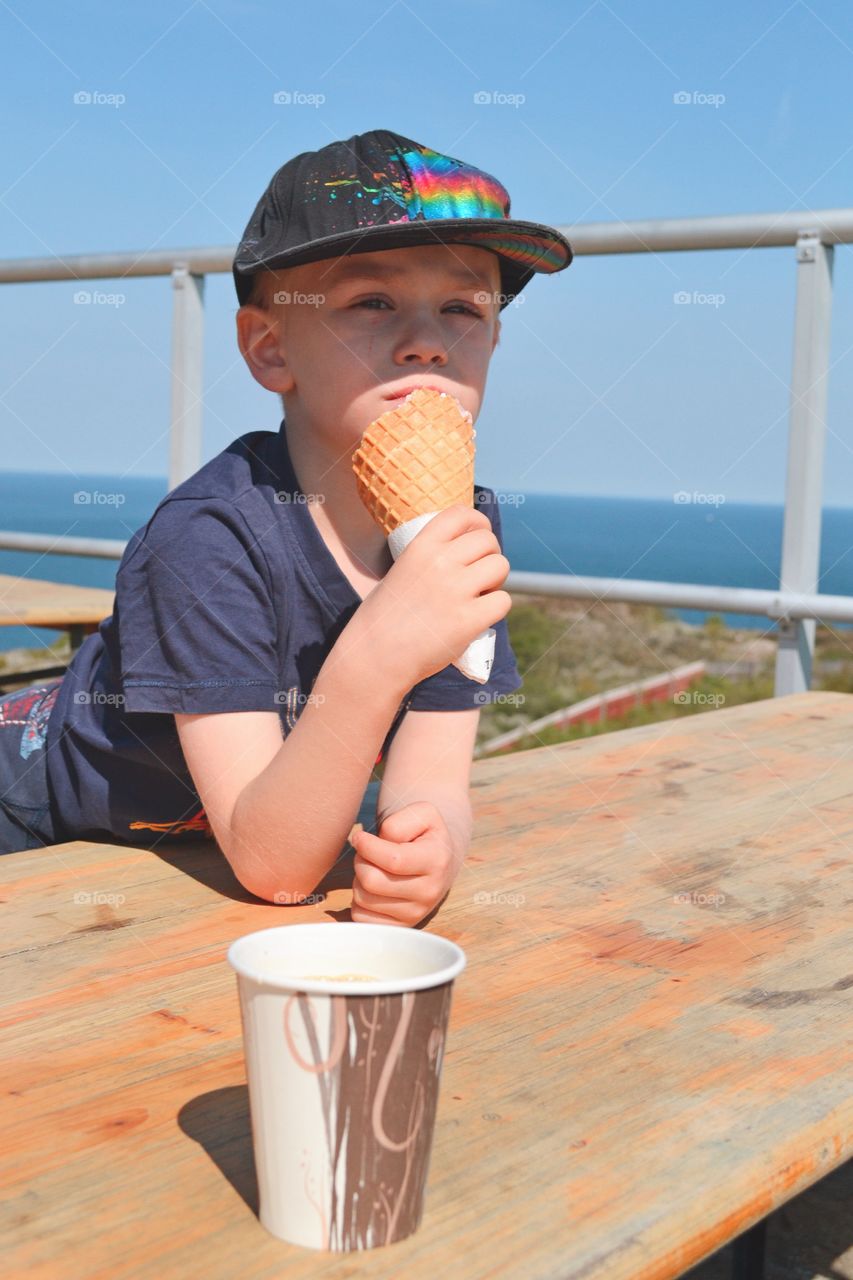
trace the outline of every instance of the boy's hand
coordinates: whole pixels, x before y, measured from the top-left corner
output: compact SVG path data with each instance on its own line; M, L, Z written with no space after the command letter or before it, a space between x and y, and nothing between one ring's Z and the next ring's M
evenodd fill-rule
M460 656L473 638L504 617L512 607L511 595L500 588L510 569L486 513L456 504L441 511L423 527L362 603L350 623L369 656L370 666L405 690L440 670Z
M435 805L426 801L417 801L404 806L383 818L377 836L358 827L351 831L349 839L356 852L354 862L355 876L351 917L356 922L415 926L446 896L458 872L463 857L454 848L446 823Z

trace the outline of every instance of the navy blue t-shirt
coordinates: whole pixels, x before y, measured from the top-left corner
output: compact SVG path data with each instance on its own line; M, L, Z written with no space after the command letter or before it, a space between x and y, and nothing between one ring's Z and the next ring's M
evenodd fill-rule
M117 572L115 610L83 644L69 665L48 723L48 784L57 839L89 838L148 844L163 836L213 836L182 752L173 713L279 711L283 738L294 727L326 657L362 600L334 559L312 517L291 464L283 421L279 432L255 431L241 437L162 499L148 523L130 539ZM383 758L406 711L470 709L522 685L503 619L496 626L495 658L488 683L478 685L450 665L414 686L400 704L379 756ZM475 484L475 505L487 514L501 542L498 502L491 490Z

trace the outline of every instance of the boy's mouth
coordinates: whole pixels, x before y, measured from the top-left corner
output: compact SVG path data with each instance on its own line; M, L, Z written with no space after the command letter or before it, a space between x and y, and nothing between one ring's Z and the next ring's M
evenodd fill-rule
M453 393L446 388L441 387L436 384L422 384L410 384L398 389L383 398L390 401L395 401L404 398L416 389L430 389L452 395Z

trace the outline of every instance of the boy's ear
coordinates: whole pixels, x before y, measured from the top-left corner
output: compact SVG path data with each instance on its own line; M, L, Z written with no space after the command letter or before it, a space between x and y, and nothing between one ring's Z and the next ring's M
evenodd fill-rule
M492 345L492 353L493 353L500 340L501 326L501 318L498 316L496 320L495 328Z
M266 389L282 394L292 390L293 378L286 357L280 346L280 320L274 313L254 304L246 304L238 309L236 316L238 346L254 378Z

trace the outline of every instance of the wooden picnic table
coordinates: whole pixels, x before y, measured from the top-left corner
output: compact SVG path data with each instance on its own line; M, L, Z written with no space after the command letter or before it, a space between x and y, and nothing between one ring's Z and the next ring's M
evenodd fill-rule
M115 596L114 591L93 587L87 587L7 574L0 574L0 627L19 626L49 628L68 631L72 654L79 647L86 635L95 631L101 621L112 614ZM0 678L0 689L10 682L18 684L48 676L61 674L65 669L64 662L47 666L38 666L4 673Z
M0 1148L6 1272L27 1277L329 1277L559 1277L563 1280L661 1280L676 1277L853 1155L853 911L853 696L818 692L767 700L474 764L475 840L449 899L427 926L464 947L469 965L456 983L424 1220L411 1239L349 1259L280 1243L259 1225L236 981L224 957L231 939L275 923L349 918L351 866L338 865L319 904L294 909L261 903L242 890L214 845L155 844L151 851L82 841L0 858L4 900L2 1076L5 1100Z
M101 621L112 613L114 601L114 591L0 573L0 626L23 626L63 629L81 627L92 632Z

